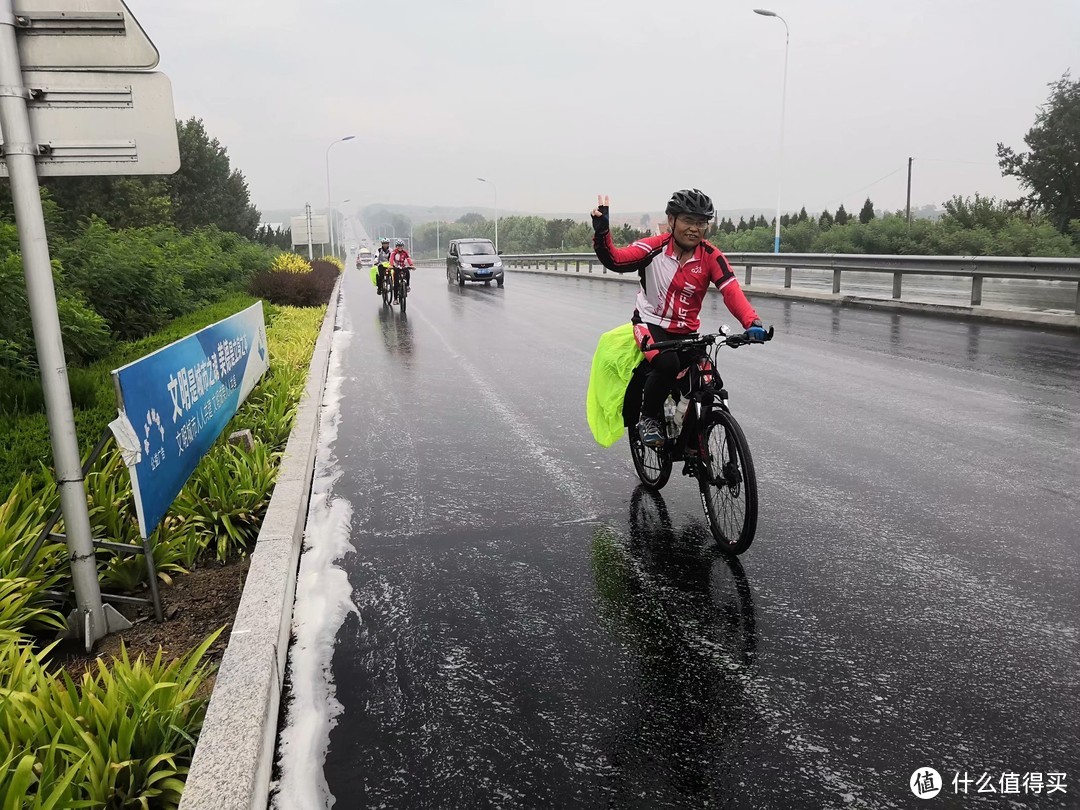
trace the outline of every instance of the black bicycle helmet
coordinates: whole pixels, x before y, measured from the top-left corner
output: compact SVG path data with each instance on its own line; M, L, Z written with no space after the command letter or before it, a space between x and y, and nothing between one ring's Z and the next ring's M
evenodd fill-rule
M675 216L679 214L689 214L713 219L715 213L713 204L710 198L700 190L696 189L685 189L674 192L666 208L666 215Z

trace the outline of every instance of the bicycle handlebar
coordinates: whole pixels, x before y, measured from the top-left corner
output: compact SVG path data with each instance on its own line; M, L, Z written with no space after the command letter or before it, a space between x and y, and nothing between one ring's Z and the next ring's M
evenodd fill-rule
M718 342L723 345L733 348L751 344L760 344L772 339L775 329L771 326L764 341L752 338L745 332L740 334L728 335L721 331L696 336L682 340L675 340L650 342L645 349L652 350L681 349L710 346Z

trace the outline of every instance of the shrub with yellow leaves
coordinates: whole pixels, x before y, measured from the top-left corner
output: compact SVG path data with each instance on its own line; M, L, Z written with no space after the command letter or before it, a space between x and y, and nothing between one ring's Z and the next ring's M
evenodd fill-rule
M270 268L274 271L280 271L296 273L307 273L311 271L311 265L309 261L298 254L287 252L282 252L275 257Z

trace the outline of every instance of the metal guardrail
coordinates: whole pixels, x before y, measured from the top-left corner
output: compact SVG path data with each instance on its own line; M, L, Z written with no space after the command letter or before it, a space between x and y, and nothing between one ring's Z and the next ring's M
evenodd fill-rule
M750 286L754 267L784 268L784 288L791 288L796 270L827 270L832 272L832 293L841 293L843 271L892 274L892 299L900 300L904 274L971 278L971 306L979 306L982 302L983 279L1000 278L1073 282L1078 286L1073 310L1080 315L1080 258L990 257L955 256L913 256L864 254L724 253L731 265L744 268L744 283ZM560 265L568 273L572 264L575 272L595 272L608 272L593 253L504 254L503 261L509 267L540 267L558 270Z

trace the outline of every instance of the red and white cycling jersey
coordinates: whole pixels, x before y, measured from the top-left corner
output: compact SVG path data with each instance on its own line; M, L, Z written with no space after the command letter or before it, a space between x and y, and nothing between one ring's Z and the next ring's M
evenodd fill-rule
M696 332L700 325L699 316L703 298L711 282L722 292L726 306L746 329L758 316L744 294L726 258L719 249L706 241L701 242L692 256L680 266L674 252L675 245L670 234L647 237L624 248L615 248L609 231L594 237L595 251L602 264L609 269L621 273L637 272L642 280L635 307L642 322L655 324L669 331L682 334Z
M390 255L390 260L395 268L410 267L412 266L412 260L407 250L403 248L395 248Z

